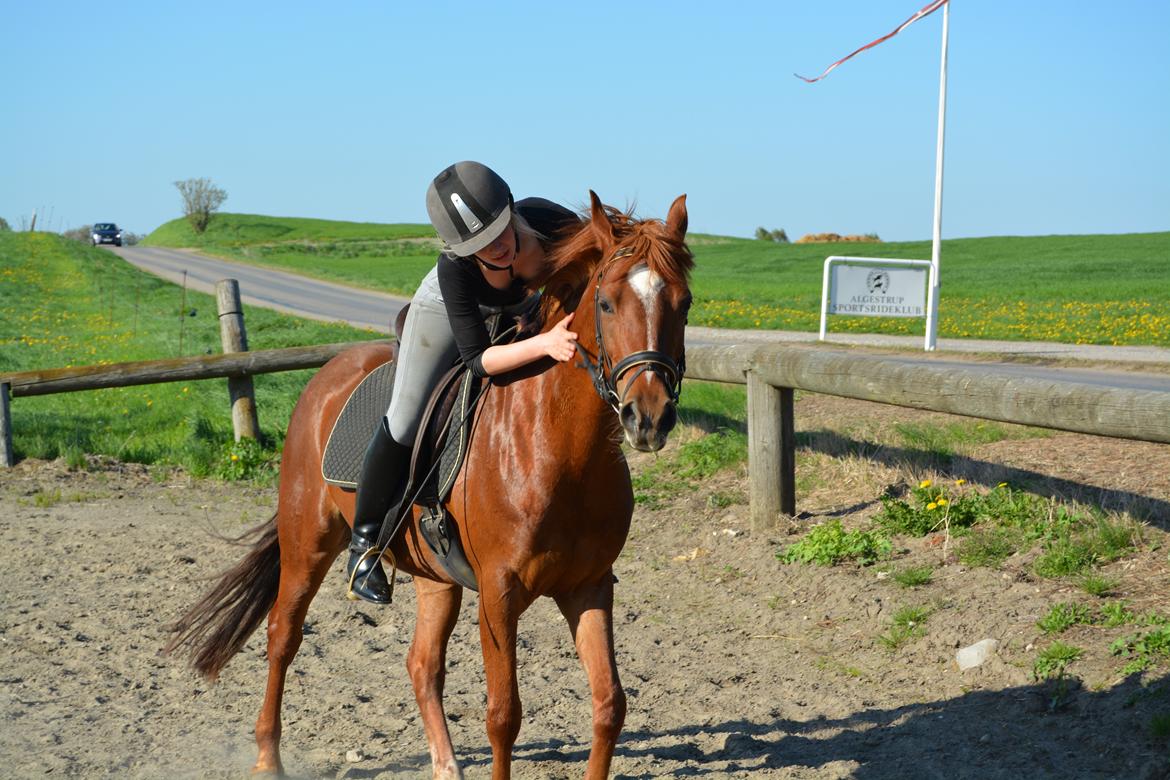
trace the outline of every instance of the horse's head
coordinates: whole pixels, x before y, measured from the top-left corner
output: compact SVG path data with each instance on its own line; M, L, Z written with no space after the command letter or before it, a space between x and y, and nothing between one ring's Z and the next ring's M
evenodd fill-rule
M665 220L638 220L603 204L591 190L591 221L560 247L554 265L569 277L560 296L565 308L577 310L573 328L579 332L579 352L592 375L598 394L615 409L628 444L642 451L658 451L677 422L676 408L684 370L684 331L691 299L687 278L694 261L685 244L687 216L684 194L674 201Z

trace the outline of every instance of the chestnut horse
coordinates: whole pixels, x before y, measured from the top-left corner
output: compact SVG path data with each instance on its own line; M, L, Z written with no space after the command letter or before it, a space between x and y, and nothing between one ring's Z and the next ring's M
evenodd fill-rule
M544 282L542 321L548 327L573 310L579 358L562 364L546 359L492 381L482 397L469 453L447 505L479 584L479 622L487 688L486 728L493 754L493 778L508 778L522 714L516 675L518 618L538 596L552 596L567 621L592 691L593 739L585 776L606 777L627 707L616 666L612 633L613 565L627 537L633 506L631 478L620 445L622 431L628 444L646 452L660 449L674 424L683 368L684 327L690 302L688 275L694 261L684 242L687 221L684 195L674 201L665 220L638 220L604 205L591 191L591 219L554 246ZM273 521L253 530L259 537L248 555L172 628L175 633L167 649L190 645L196 670L213 680L267 614L269 679L255 731L258 748L257 772L283 773L279 751L281 703L287 671L300 645L307 610L337 555L347 547L355 495L323 481L320 465L327 438L348 396L365 375L393 356L390 345L376 344L350 349L328 362L307 385L293 412L284 446L277 508ZM436 779L462 777L446 724L442 700L447 645L459 612L463 589L444 575L419 531L417 511L388 546L399 569L412 575L417 595L417 627L406 661L422 717Z

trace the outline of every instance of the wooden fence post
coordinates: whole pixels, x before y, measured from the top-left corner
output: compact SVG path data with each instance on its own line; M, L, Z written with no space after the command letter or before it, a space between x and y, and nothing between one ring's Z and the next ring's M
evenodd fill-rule
M749 450L750 511L753 530L761 530L773 527L777 522L781 512L791 516L795 515L795 450L793 392L792 388L778 388L769 384L754 371L750 369L747 373L747 406Z
M217 307L220 324L222 349L224 353L244 352L248 349L238 282L234 278L217 281L216 289ZM260 437L252 376L228 377L228 385L231 402L234 435L236 442L245 437L254 439Z
M0 383L0 467L8 468L14 465L14 456L12 442L12 434L9 399L10 395L10 383Z

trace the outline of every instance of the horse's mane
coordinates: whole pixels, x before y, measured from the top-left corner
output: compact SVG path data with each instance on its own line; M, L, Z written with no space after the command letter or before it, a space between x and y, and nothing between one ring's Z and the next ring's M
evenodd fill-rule
M544 287L544 292L539 313L541 322L546 326L576 309L587 284L604 258L608 259L619 246L633 249L630 255L617 259L606 272L607 276L623 276L637 263L644 262L668 284L686 284L694 264L693 257L685 242L667 229L665 222L659 219L634 219L632 210L623 212L611 206L604 206L605 215L612 227L615 242L610 246L602 246L587 212L579 227L558 236L548 254L545 273L531 284L535 288Z

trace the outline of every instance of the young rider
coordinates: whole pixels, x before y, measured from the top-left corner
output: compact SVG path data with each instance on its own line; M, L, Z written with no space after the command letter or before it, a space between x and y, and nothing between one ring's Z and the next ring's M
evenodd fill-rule
M529 292L524 284L540 275L552 239L563 230L578 223L578 217L568 209L544 199L530 198L514 202L508 185L495 172L480 163L467 161L448 166L434 178L427 190L426 201L429 218L444 246L436 265L422 281L411 302L401 336L391 403L365 454L359 478L349 561L345 572L351 583L350 596L377 603L389 603L389 584L375 548L386 513L402 499L413 441L427 397L443 373L459 359L479 377L499 375L547 356L563 362L574 356L576 334L568 329L572 314L541 335L510 344L491 346L485 318L491 314L522 309Z

